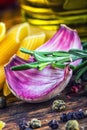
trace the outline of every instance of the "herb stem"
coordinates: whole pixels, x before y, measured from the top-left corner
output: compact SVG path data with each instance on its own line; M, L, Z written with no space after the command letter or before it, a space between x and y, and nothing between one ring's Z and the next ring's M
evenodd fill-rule
M29 63L17 66L14 66L10 69L15 70L26 70L32 68L39 68L37 69L41 70L47 66L47 65L51 65L51 66L60 68L64 68L67 64L70 65L71 68L75 70L74 71L78 70L83 67L86 66L87 62L87 61L86 61L82 63L76 67L75 68L72 64L71 66L71 63L77 60L86 58L87 56L87 50L84 50L72 49L67 52L65 51L56 51L48 52L34 51L28 50L24 48L19 49L21 50L21 52L28 54L33 55L35 60L33 63Z

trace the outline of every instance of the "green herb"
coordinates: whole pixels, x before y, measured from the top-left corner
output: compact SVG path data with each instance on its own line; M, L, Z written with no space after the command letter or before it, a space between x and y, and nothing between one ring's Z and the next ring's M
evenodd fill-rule
M72 49L67 52L65 51L59 51L47 52L35 51L31 51L24 48L21 48L20 51L24 53L28 54L34 57L35 61L31 63L24 64L17 66L13 66L11 69L15 71L21 70L25 70L33 68L36 68L40 70L44 69L46 66L50 65L55 68L60 68L62 69L66 67L66 65L69 65L72 70L73 68L74 72L77 72L78 73L76 77L76 79L77 81L86 70L87 72L87 66L86 68L87 62L87 50ZM78 60L79 60L79 59L83 61L79 64L81 65L75 66L74 66L70 63L75 61Z

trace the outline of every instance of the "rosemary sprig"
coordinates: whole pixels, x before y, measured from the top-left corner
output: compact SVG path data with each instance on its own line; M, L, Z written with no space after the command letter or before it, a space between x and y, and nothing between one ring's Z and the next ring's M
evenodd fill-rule
M24 64L17 66L13 66L11 69L16 71L21 70L25 70L33 68L36 68L40 70L44 69L46 66L50 65L55 68L62 68L62 69L66 67L66 65L69 65L71 68L72 70L73 68L74 72L78 72L76 79L77 80L79 79L82 74L86 71L87 71L87 66L86 68L87 62L87 50L72 49L67 52L65 51L58 51L48 52L32 51L22 48L21 47L20 51L26 54L32 55L34 57L35 61L36 62ZM81 65L76 66L76 67L72 65L71 66L71 62L73 62L77 60L80 59L83 61L79 64ZM85 62L84 60L85 58Z

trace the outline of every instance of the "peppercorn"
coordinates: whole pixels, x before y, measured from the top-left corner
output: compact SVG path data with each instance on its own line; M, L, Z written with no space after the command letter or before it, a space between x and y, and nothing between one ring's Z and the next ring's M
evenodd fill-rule
M0 108L5 108L6 106L6 99L3 95L1 98L0 96Z
M69 121L67 119L67 115L68 114L64 113L60 116L60 120L63 122Z
M85 116L83 111L81 110L79 110L79 112L78 110L76 114L77 118L78 119L83 119Z
M70 112L66 114L67 113L63 113L60 117L60 120L63 122L65 122L69 120L79 119L77 120L85 118L85 115L83 111L81 110L78 111Z
M67 130L80 130L80 127L78 122L76 121L78 120L70 120L66 123L65 128Z
M35 129L36 128L40 128L41 126L41 121L35 118L33 118L30 122L30 127Z
M52 106L52 110L55 111L62 111L66 109L66 106L64 101L62 100L54 100Z
M29 124L26 120L23 119L19 124L19 126L20 130L24 130L28 128L29 128L30 125Z
M59 128L59 122L58 121L54 119L55 120L51 120L48 124L50 128L51 126L51 129L55 129Z

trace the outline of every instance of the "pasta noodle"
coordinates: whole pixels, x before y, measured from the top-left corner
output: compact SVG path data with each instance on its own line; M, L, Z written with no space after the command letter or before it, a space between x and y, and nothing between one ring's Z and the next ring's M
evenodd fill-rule
M17 53L17 55L24 59L27 59L25 60L29 59L29 55L23 54L25 53L20 52L20 48L25 48L29 50L34 50L45 42L45 39L46 37L44 32L36 35L32 35L27 37L22 41Z
M2 64L6 64L4 63L8 62L9 58L14 54L17 52L19 46L21 41L22 41L22 39L28 35L29 35L29 24L27 23L21 23L23 24L19 24L12 27L7 33L5 37L1 43L0 44L0 66Z
M0 42L3 40L6 32L6 28L5 24L6 23L0 22Z
M1 90L5 81L5 77L4 70L4 66L2 64L0 67L0 90Z

